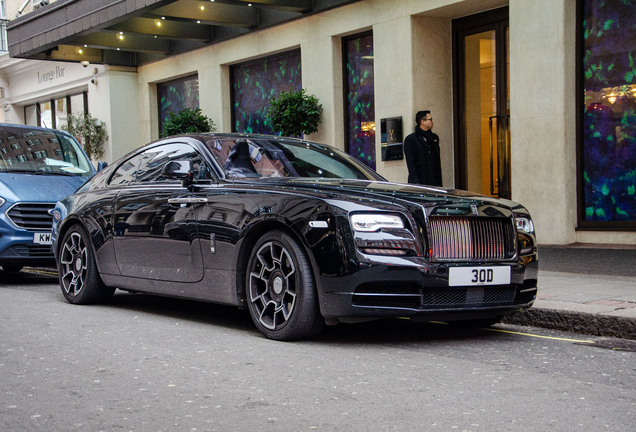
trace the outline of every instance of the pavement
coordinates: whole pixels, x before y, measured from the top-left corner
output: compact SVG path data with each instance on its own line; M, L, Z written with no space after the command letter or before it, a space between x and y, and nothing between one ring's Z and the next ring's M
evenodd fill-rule
M506 317L503 322L514 324L540 327L608 337L616 337L636 340L636 245L615 246L575 244L564 246L539 246L539 273L537 298L532 309Z

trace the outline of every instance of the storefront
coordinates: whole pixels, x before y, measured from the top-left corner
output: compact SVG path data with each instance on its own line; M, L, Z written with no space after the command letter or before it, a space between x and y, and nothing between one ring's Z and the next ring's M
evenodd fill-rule
M634 49L634 7L617 0L598 3L593 0L457 0L384 2L380 1L344 1L336 7L307 13L260 29L250 7L240 1L225 2L248 13L242 22L251 30L177 53L121 57L113 41L108 64L95 66L95 51L87 69L74 62L41 62L41 69L69 68L65 75L84 72L73 87L55 90L42 81L41 94L19 97L10 81L9 113L36 104L51 103L65 97L74 110L74 95L84 94L90 111L105 122L110 138L105 159L111 160L144 143L159 137L166 114L184 107L199 107L222 131L271 132L264 116L269 96L301 88L317 96L324 110L318 132L308 138L339 147L367 163L391 181L406 182L407 172L398 144L414 127L415 111L430 109L441 141L443 185L523 202L533 213L541 244L595 243L636 244L634 109L633 68L628 56ZM128 49L135 44L133 34L113 25L110 30ZM72 49L60 48L49 55L72 57ZM15 53L41 59L36 48ZM54 77L33 67L34 88L39 76ZM158 29L164 17L158 14L154 24ZM283 9L283 1L265 2ZM133 59L143 59L133 64L122 64ZM91 84L93 67L97 84ZM12 116L28 122L31 117Z
M5 89L2 101L4 108L2 121L55 128L59 128L66 123L66 116L70 113L81 113L88 112L88 85L93 74L92 70L88 71L79 64L56 62L46 62L10 59L7 53L0 56L0 63L2 67L2 85Z

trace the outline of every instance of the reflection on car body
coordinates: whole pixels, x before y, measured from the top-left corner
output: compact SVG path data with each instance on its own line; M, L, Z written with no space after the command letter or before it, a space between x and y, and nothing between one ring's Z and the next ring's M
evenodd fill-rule
M312 337L326 324L405 316L426 320L460 320L483 325L497 322L506 314L530 307L536 298L538 265L534 228L528 211L520 204L456 190L390 183L355 159L331 147L303 140L248 134L197 134L166 138L136 150L96 175L74 194L56 204L53 235L54 249L59 264L61 289L69 302L82 304L108 300L115 288L247 307L257 328L268 338L290 340Z

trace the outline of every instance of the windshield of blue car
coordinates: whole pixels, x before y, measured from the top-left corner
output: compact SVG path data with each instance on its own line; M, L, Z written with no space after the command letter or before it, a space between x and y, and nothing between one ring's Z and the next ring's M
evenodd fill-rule
M0 128L0 172L6 171L32 173L74 175L81 176L93 172L92 165L82 150L80 144L70 136L54 130L32 129L25 127L18 127L3 125Z
M214 155L225 173L226 178L234 179L243 178L271 178L290 177L313 178L330 178L376 180L383 180L380 176L358 160L345 153L329 146L310 142L280 138L216 138L206 142L207 146Z

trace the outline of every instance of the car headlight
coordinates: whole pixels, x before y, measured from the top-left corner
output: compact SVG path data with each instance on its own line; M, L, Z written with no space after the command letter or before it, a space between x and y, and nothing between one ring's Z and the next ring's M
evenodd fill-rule
M528 233L532 233L534 232L534 228L533 223L531 219L526 217L515 217L515 223L517 230L522 231Z
M358 213L350 216L351 225L355 231L366 232L374 232L383 229L397 229L404 228L404 224L402 219L396 215L376 213Z

